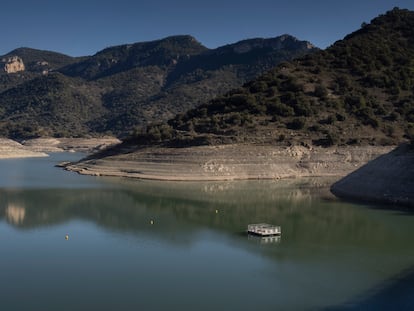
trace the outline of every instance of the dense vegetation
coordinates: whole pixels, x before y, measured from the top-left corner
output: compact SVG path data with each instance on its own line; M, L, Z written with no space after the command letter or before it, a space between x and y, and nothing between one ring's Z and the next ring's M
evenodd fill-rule
M363 24L362 28L325 50L302 57L290 62L285 62L254 80L184 114L180 114L166 123L154 124L138 129L130 141L138 144L160 143L178 146L187 145L244 142L283 144L298 144L327 146L341 144L395 144L405 139L414 137L414 12L396 8L376 18L369 24Z
M15 138L24 138L42 136L80 136L110 134L121 136L127 135L138 125L143 125L155 120L167 120L178 113L182 113L234 88L272 68L281 62L315 50L309 43L285 35L277 38L247 40L213 50L207 49L190 36L176 36L154 41L118 46L105 49L92 56L74 59L58 53L28 49L19 49L7 54L21 57L27 67L26 71L12 74L0 73L0 135Z
M87 95L100 92L90 87L86 87L80 79L70 79L58 73L54 73L43 77L38 77L34 79L10 89L0 94L0 115L9 116L0 122L0 133L8 137L40 137L44 136L67 137L72 136L76 133L88 133L89 129L86 123L104 114L102 109L98 111L99 103L93 101L95 97ZM76 97L76 101L71 100Z

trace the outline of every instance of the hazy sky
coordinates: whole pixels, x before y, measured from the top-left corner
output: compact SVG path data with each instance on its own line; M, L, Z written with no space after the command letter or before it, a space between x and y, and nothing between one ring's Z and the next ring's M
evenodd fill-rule
M108 46L153 40L176 34L190 34L207 47L211 48L248 38L259 37L274 37L285 33L293 35L300 39L309 41L319 47L324 48L341 39L347 34L358 29L363 21L368 22L373 18L397 6L414 10L414 0L287 0L283 1L273 0L192 0L153 0L149 1L131 0L65 0L21 0L2 3L1 8L0 28L2 31L0 49L0 56L18 47L28 47L61 52L73 56L90 55Z

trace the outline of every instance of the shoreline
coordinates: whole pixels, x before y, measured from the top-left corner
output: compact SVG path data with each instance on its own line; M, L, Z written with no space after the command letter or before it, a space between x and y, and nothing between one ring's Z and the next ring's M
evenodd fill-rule
M65 170L76 172L84 175L124 177L140 179L172 181L216 181L256 179L260 180L305 177L343 177L375 158L392 150L396 146L353 146L324 148L318 147L290 146L291 147L271 146L247 145L236 145L204 146L181 148L149 147L137 150L131 150L126 153L99 158L90 157L75 163L64 165Z
M45 152L37 151L32 150L17 142L9 139L1 138L0 139L0 159L13 159L17 158L38 157L46 157L48 156Z
M382 155L338 181L331 186L331 192L338 197L347 200L371 203L377 203L398 206L414 207L414 181L413 177L414 171L414 150L407 145L402 145L386 154Z
M7 138L0 138L0 159L26 158L27 157L48 157L47 153L58 152L81 152L90 153L98 151L112 145L119 144L121 141L113 137L104 137L102 138L39 138L22 141L21 143Z

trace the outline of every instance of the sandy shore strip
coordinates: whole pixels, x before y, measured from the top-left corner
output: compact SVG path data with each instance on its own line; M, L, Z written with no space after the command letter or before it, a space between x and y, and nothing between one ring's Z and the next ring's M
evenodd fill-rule
M49 156L46 153L42 152L34 151L29 148L28 148L17 142L9 139L0 138L0 159L20 158L31 157L45 157Z
M112 137L105 137L103 138L37 138L23 141L20 143L10 139L0 138L0 159L31 157L43 157L48 156L47 153L56 152L77 152L92 153L120 143L119 139Z
M151 147L135 150L131 150L123 154L98 158L89 158L80 162L66 165L65 169L87 175L128 177L143 179L181 181L245 180L250 179L274 179L300 177L344 176L365 164L378 156L389 152L393 147L354 146L327 148L295 146L290 147L247 145L223 145L221 146L205 146L185 148L173 148Z
M122 141L114 137L104 137L102 138L37 138L23 141L22 144L29 149L33 151L48 152L63 152L67 151L80 152L90 153L102 150L107 147L118 144Z

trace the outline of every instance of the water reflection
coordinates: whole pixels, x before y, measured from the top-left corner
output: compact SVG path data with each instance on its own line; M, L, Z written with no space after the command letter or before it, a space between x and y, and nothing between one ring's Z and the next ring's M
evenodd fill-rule
M259 309L306 310L311 306L338 305L411 265L414 260L413 239L414 227L410 218L337 201L329 193L330 180L247 181L215 183L178 183L133 181L101 178L96 180L109 183L104 187L80 188L0 189L0 230L3 218L14 230L8 246L4 239L0 242L9 249L10 263L37 255L31 249L33 244L44 251L36 261L50 279L46 287L53 292L56 287L54 276L71 267L64 279L73 281L68 285L69 291L80 288L75 294L89 302L102 300L103 309L109 309L110 298L117 302L127 300L139 310L135 302L136 292L144 292L144 309L150 310L153 302L149 297L158 297L161 286L164 300L168 298L178 306L179 302L191 300L191 309L199 309L200 300L204 299L205 308L210 310L216 307L206 295L213 293L227 303L227 310L255 309L247 303L261 304ZM262 222L281 225L283 236L254 238L245 233L247 224ZM33 278L33 270L26 270L27 281L45 276L40 272ZM122 285L116 295L111 296L114 281ZM91 276L83 288L79 281L89 272ZM10 277L2 283L10 283L17 270L10 269ZM251 281L258 289L246 288L245 284ZM88 289L98 287L91 299ZM65 233L70 235L69 241L64 240ZM36 290L36 284L25 289ZM60 267L61 261L65 262L65 270ZM253 289L254 295L247 297ZM177 291L170 295L172 288ZM18 276L24 279L24 273ZM59 300L55 305L62 305Z
M263 244L279 244L281 241L281 236L263 236L263 237L255 235L248 234L247 236L249 241L252 241L256 243Z
M99 189L52 189L0 190L0 217L4 216L14 225L20 228L28 228L64 222L73 219L86 219L108 228L126 231L147 231L150 219L156 218L156 224L163 224L156 230L190 231L195 228L204 227L231 233L243 232L249 223L277 220L277 223L284 223L289 231L291 219L299 218L304 221L309 215L311 223L316 220L314 214L330 212L325 209L311 208L317 196L319 204L321 195L330 196L327 187L315 187L311 184L260 182L182 183L133 182L121 180L113 188ZM319 217L318 222L329 226L330 219ZM352 210L342 210L352 217Z
M316 245L334 248L337 241L354 248L359 247L369 249L401 247L409 237L400 236L398 231L390 227L391 220L385 211L381 213L349 204L337 202L333 203L327 185L331 181L315 180L276 182L259 182L255 181L219 183L178 183L132 182L120 180L115 187L106 189L0 190L0 217L5 217L8 222L19 228L30 228L66 222L72 219L81 219L90 221L110 230L150 234L161 239L169 239L174 236L174 243L178 240L176 236L187 237L182 239L188 241L194 233L203 229L210 229L221 232L229 236L237 237L239 232L244 232L247 224L266 222L281 225L283 229L284 241L300 252L303 246ZM150 225L150 220L155 220L155 226Z
M24 220L26 214L26 210L25 207L18 203L9 203L5 210L5 216L9 223L17 225L21 224Z

